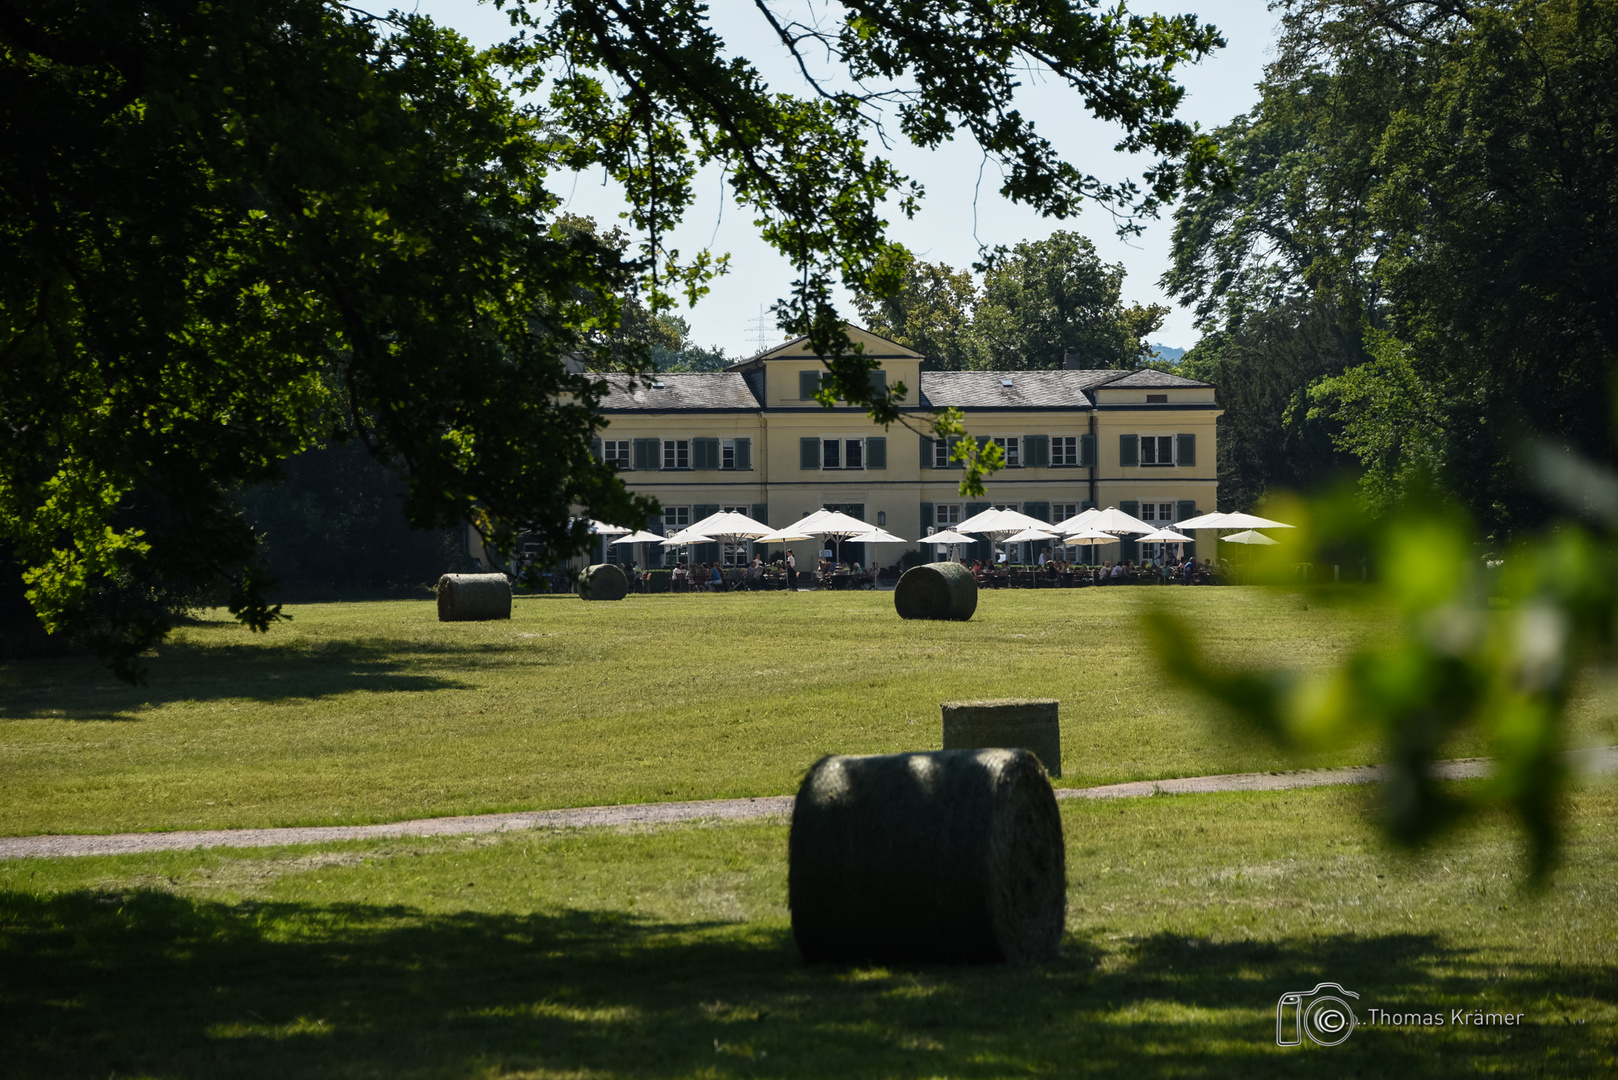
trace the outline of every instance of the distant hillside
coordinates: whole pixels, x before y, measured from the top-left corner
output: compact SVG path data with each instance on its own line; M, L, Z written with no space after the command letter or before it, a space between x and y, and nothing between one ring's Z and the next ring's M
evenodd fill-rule
M1151 347L1153 354L1156 358L1172 362L1178 362L1185 354L1187 350L1158 343L1154 343Z

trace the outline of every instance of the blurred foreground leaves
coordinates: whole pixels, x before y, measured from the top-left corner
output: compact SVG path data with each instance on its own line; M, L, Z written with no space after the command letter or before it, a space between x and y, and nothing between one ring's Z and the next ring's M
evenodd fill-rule
M1305 673L1214 664L1196 630L1163 610L1146 617L1145 628L1174 676L1222 706L1251 732L1302 754L1377 738L1387 747L1391 774L1381 793L1382 821L1389 838L1406 847L1418 847L1486 811L1506 810L1525 830L1530 883L1547 882L1560 845L1559 809L1568 774L1563 734L1571 690L1612 661L1618 594L1618 478L1575 457L1540 447L1531 454L1539 484L1564 510L1503 551L1486 551L1472 520L1439 492L1408 493L1399 510L1379 518L1366 513L1358 491L1309 500L1272 500L1262 513L1298 527L1277 532L1278 546L1247 549L1242 565L1249 583L1298 587L1311 600L1324 603L1385 602L1401 615L1401 630L1393 640L1355 650L1332 669ZM1465 735L1475 736L1495 762L1488 782L1464 789L1434 779L1432 764ZM1366 582L1352 591L1334 582L1339 572L1344 582Z

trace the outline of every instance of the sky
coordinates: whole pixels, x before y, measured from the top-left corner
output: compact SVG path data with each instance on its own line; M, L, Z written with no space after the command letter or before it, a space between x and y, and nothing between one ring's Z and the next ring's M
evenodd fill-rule
M1123 302L1168 304L1172 309L1153 341L1184 349L1199 338L1189 310L1177 306L1156 284L1170 263L1172 212L1147 223L1143 235L1120 240L1109 215L1097 206L1064 221L1051 220L999 196L1000 176L967 136L932 152L896 144L891 157L901 170L924 185L927 195L914 219L890 213L889 235L924 260L966 269L976 260L980 246L1042 239L1060 228L1088 236L1104 261L1124 265ZM783 339L767 309L790 288L791 266L756 235L748 212L727 199L718 170L708 170L696 180L697 199L679 230L665 242L686 256L706 246L731 255L730 269L694 307L675 311L689 323L693 342L740 358ZM1192 0L1154 4L1143 2L1134 10L1194 14L1221 29L1228 45L1199 65L1176 71L1187 92L1178 115L1209 130L1248 110L1258 100L1255 88L1270 57L1278 19L1265 0ZM1074 93L1032 81L1020 92L1019 105L1072 164L1106 182L1139 176L1150 160L1113 152L1119 130L1091 119ZM710 0L714 24L731 49L751 59L776 90L799 93L805 85L749 0ZM419 0L413 9L461 32L475 45L486 46L511 36L506 14L475 0ZM557 174L551 186L571 212L614 224L624 208L620 193L600 176ZM845 293L838 300L851 319L855 315Z

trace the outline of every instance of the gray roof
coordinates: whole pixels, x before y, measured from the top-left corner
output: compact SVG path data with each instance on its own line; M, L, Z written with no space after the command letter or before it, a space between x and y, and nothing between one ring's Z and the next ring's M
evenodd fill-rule
M1089 409L1094 404L1091 395L1096 389L1202 388L1210 385L1154 370L1087 369L1077 370L921 372L921 408L1008 409L1060 408ZM624 373L602 373L610 388L602 403L603 411L676 411L757 410L765 407L741 371L670 373L654 376L661 387L653 388L646 379L634 380Z
M1153 369L1140 369L1125 374L1121 377L1106 383L1106 389L1139 389L1144 388L1159 389L1210 388L1211 384L1197 381Z
M624 373L604 373L600 376L609 383L609 390L602 400L602 411L649 411L758 410L761 406L742 374L729 372L704 372L700 373L668 373L637 380ZM651 386L652 380L662 385L659 389Z
M1123 374L1115 370L1015 371L921 372L921 393L923 407L992 408L1090 408L1091 402L1086 392ZM1008 379L1013 384L1008 388L1002 384Z

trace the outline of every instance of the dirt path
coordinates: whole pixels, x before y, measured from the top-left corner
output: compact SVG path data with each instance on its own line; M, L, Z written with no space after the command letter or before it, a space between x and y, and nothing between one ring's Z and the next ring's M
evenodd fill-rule
M793 796L755 798L621 805L425 819L373 825L210 830L90 835L48 835L0 838L0 859L131 854L216 847L244 848L307 844L392 837L469 835L541 828L575 828L662 824L703 820L740 820L789 817ZM1155 795L1278 790L1375 783L1385 776L1386 766L1359 766L1342 768L1222 775L1124 783L1088 788L1058 788L1057 799L1102 799L1147 797ZM1618 773L1618 747L1605 747L1571 756L1576 771L1587 776ZM1445 761L1435 766L1435 775L1444 779L1466 779L1488 775L1488 758Z

